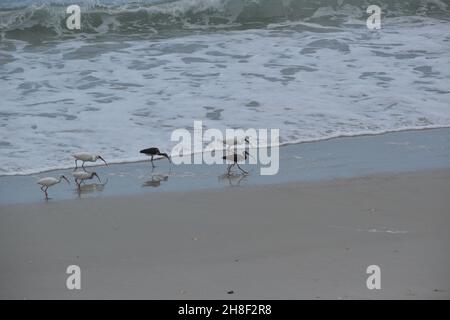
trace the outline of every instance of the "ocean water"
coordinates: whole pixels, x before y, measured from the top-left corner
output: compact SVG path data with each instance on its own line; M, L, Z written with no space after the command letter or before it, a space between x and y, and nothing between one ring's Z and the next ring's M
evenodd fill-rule
M96 1L0 0L0 175L29 174L73 165L72 153L80 151L96 152L111 162L127 162L146 158L137 152L144 147L156 146L169 151L176 142L170 142L171 131L178 128L192 129L194 120L203 120L204 128L278 128L283 144L347 136L413 129L450 126L450 1L432 0L377 1L383 10L381 30L368 30L366 25L368 1L326 0L256 0ZM65 29L66 6L75 2L81 6L81 32Z

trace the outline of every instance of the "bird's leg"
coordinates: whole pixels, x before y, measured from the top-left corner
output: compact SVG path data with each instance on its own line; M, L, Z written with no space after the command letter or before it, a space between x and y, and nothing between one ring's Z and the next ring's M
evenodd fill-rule
M78 189L80 189L80 184L78 180L78 178L76 178L75 181L76 185L77 183Z
M86 170L84 166L85 162L85 161L82 162L82 167L85 172Z
M152 167L154 167L153 158L153 154L151 157L151 161Z
M75 166L74 171L78 168L77 163L77 161L79 160L75 159Z
M230 175L231 168L234 166L234 162L233 164L229 165L227 174Z
M45 194L47 201L49 199L48 196L47 189L49 188L47 187L46 186L45 190L43 190Z
M41 191L43 191L45 195L45 199L47 199L47 194L45 190L44 189L45 186L43 186L45 185L41 186L41 189L40 187Z
M239 165L239 164L236 163L238 167L244 174L248 174L248 172L242 169Z

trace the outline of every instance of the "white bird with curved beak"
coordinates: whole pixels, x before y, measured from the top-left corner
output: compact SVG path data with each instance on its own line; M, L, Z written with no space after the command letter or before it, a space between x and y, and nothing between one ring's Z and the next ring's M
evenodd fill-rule
M82 161L82 167L84 170L84 166L85 162L95 162L99 159L103 161L106 164L104 165L108 165L104 159L99 155L89 153L85 152L81 152L79 153L73 154L73 156L75 159L75 164L76 166L74 170L76 170L78 167L77 162L78 160Z
M245 137L237 138L239 137L230 138L223 140L222 140L224 147L225 145L228 149L232 147L236 148L237 145L241 145L245 143L246 144L250 145L249 137L247 136Z
M47 189L52 186L61 182L63 178L65 180L70 184L69 180L63 175L61 175L58 179L53 177L46 177L42 178L37 181L37 184L41 185L41 189L45 194L45 198L49 200L48 196Z
M76 171L71 174L75 177L75 182L79 188L81 184L81 183L87 180L93 179L94 175L98 179L101 184L101 181L99 177L96 172L78 171Z

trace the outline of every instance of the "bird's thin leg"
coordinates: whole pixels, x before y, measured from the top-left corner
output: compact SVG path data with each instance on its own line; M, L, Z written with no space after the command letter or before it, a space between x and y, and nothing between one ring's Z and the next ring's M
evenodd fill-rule
M47 201L49 199L48 196L47 190L48 188L47 186L44 191Z
M239 165L239 164L236 163L238 167L244 174L248 174L248 172L242 169Z
M227 174L230 175L231 168L234 166L234 162L233 164L229 165Z
M74 171L78 168L77 163L77 161L79 160L75 159L75 166Z
M77 179L76 177L75 182L77 185L79 190L80 188L80 184L78 178Z
M82 166L83 170L86 171L85 166L84 168L85 161L83 161Z
M153 154L151 157L151 161L152 167L154 167L153 158Z

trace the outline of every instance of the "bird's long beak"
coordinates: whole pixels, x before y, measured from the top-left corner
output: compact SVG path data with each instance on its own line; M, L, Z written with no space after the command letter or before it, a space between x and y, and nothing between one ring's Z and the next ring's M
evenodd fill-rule
M70 181L64 176L61 177L65 180L66 180L69 185L70 185Z
M158 155L160 155L168 159L171 164L172 162L170 156L166 153L161 153Z
M106 161L100 156L99 155L99 159L100 159L106 164L104 165L108 165Z

